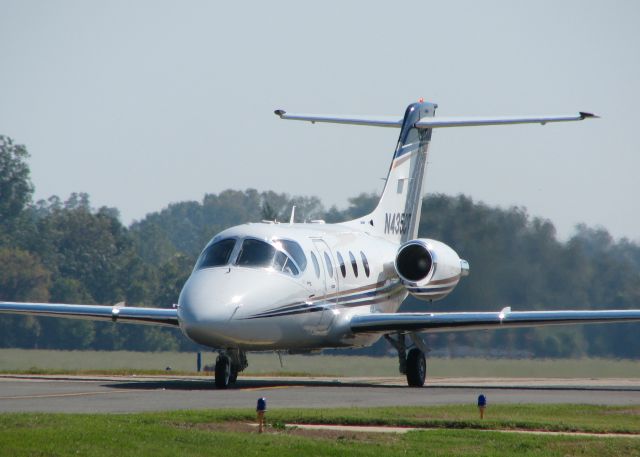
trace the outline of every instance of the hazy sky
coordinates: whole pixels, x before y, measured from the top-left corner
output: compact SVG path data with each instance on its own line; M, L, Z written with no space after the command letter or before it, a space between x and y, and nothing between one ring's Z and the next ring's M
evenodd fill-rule
M557 114L584 110L601 114L603 119L566 124L436 130L433 139L425 192L464 193L489 204L526 206L531 214L550 218L565 238L579 222L606 227L612 234L640 241L638 113L640 99L640 1L501 1L337 2L91 1L50 1L0 0L0 132L28 146L36 198L88 191L95 206L116 206L127 223L178 200L200 200L205 193L248 188L319 196L326 205L344 206L351 195L380 190L398 134L398 130L283 122L271 113L277 108L301 112L402 115L407 104L421 97L439 104L437 115Z

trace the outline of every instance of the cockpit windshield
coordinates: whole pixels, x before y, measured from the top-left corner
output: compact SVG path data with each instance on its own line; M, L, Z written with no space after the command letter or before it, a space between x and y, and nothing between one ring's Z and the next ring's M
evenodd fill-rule
M299 273L299 269L287 254L281 250L282 246L276 243L279 249L266 242L254 239L246 239L242 242L242 246L236 261L236 265L246 267L268 268L271 267L277 271L280 271L290 275L297 276Z
M242 247L238 256L236 263L238 266L259 267L270 267L273 261L277 250L273 246L265 242L253 239L245 239L242 244Z
M229 261L230 256L237 240L233 238L228 238L214 243L206 248L201 255L196 265L196 270L226 265Z
M232 254L238 238L227 238L212 243L203 251L196 264L195 270L228 265L232 263L237 266L255 268L271 268L289 275L296 276L306 268L307 260L303 250L297 242L289 240L274 240L273 244L252 238L245 238L242 242L237 256Z

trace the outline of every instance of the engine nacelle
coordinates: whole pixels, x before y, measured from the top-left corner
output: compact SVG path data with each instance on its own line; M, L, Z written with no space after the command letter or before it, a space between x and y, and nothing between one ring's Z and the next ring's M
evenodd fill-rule
M422 300L435 300L443 298L453 290L462 276L469 275L469 265L467 261L460 259L457 253L447 245L439 241L428 239L415 239L405 243L399 248L394 263L395 269L402 283L410 294Z

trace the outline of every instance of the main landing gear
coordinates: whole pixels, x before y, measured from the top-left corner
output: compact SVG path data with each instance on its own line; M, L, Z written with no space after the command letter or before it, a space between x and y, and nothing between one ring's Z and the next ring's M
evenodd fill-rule
M423 387L426 377L426 363L425 354L428 350L421 339L417 334L411 334L411 338L416 347L411 348L407 353L405 334L397 333L395 338L388 334L383 337L398 351L399 368L399 372L406 375L408 385L412 387Z
M231 384L236 382L239 372L243 371L248 365L246 354L244 351L237 349L227 349L220 352L216 360L215 367L215 384L218 389L226 389Z

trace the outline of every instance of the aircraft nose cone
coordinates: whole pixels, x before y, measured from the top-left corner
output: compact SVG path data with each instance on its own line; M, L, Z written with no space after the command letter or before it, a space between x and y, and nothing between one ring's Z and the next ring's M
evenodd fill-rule
M192 274L180 294L178 312L183 332L190 338L196 342L214 347L232 346L241 338L243 318L260 307L279 301L285 296L287 300L291 295L304 296L304 290L295 280L280 273L259 269L235 268L213 268L196 271Z
M237 288L232 279L232 275L229 269L210 269L196 272L189 278L180 295L179 302L179 312L182 320L188 323L193 322L203 322L218 321L230 318L233 312L240 304L241 296L236 294Z

